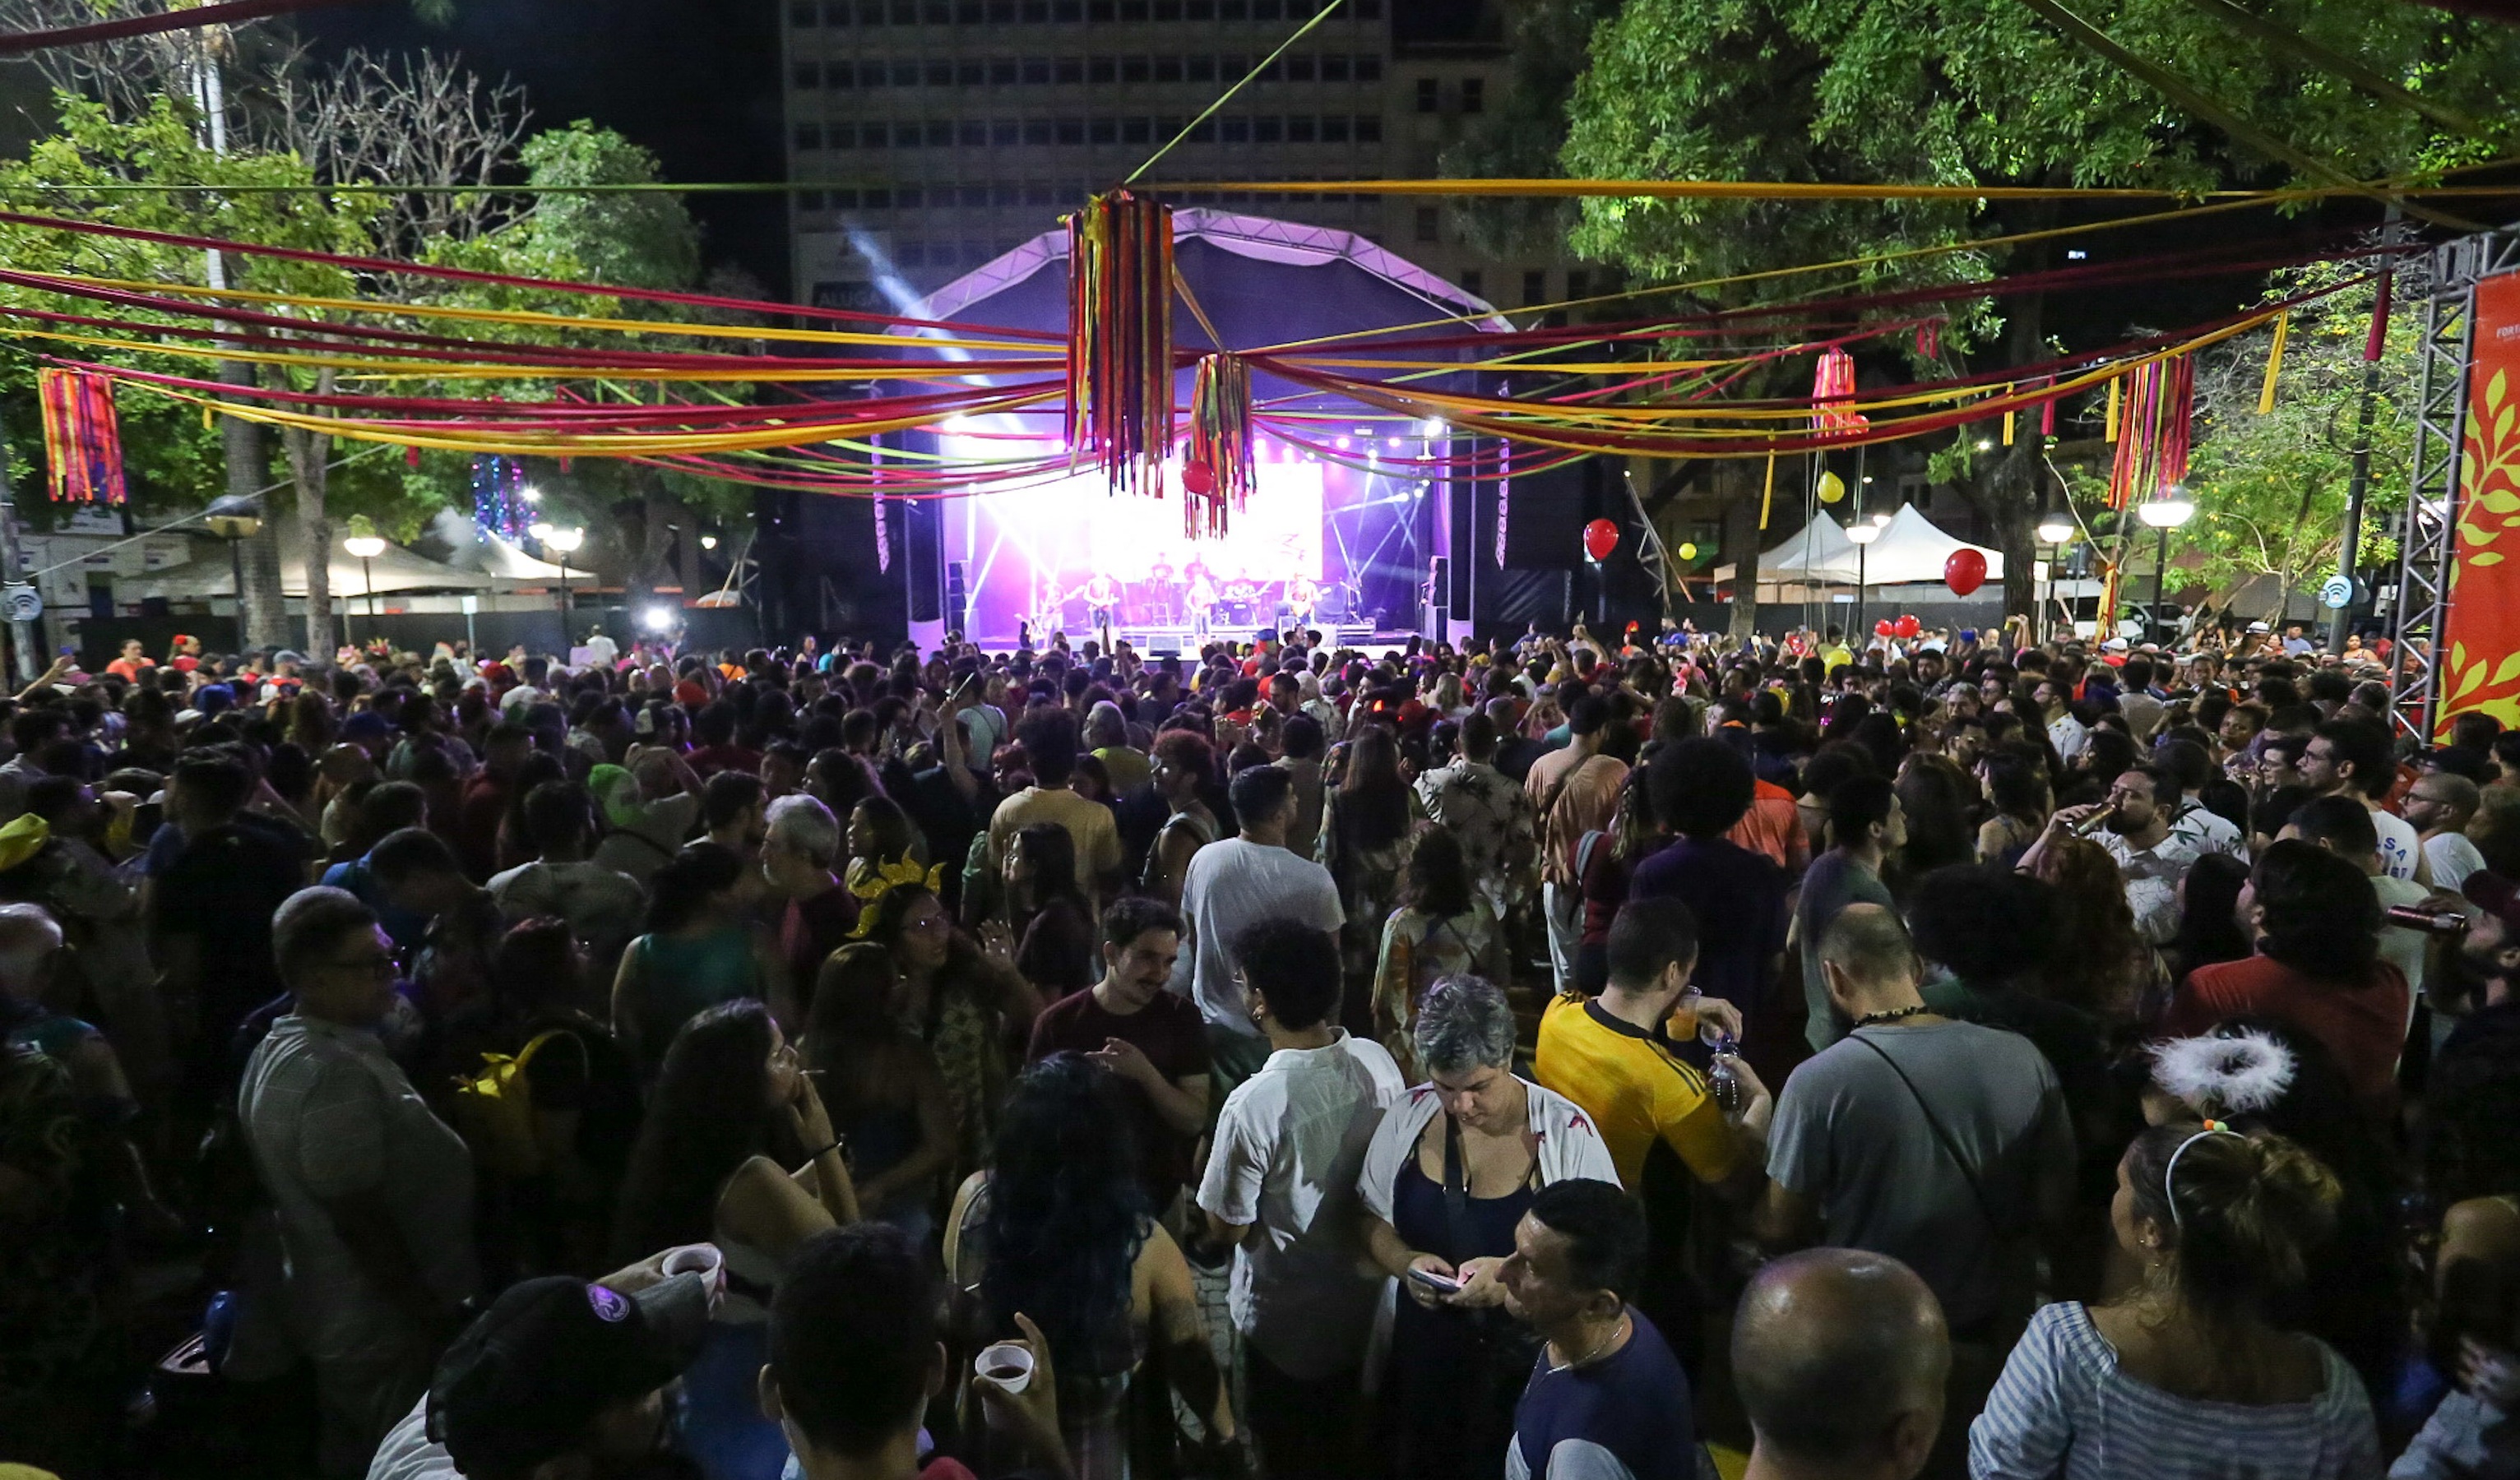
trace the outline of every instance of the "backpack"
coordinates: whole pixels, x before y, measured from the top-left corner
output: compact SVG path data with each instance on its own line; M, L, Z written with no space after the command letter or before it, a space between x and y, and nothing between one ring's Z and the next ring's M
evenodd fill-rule
M479 1069L472 1075L456 1075L452 1105L456 1127L472 1151L476 1165L493 1176L510 1180L531 1179L548 1170L536 1129L528 1065L545 1044L558 1037L576 1038L567 1029L553 1029L537 1034L515 1055L483 1052Z

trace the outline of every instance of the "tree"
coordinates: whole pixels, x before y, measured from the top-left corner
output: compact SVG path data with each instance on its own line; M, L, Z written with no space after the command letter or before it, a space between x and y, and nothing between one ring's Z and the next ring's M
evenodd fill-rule
M2366 283L2294 312L2272 413L2257 413L2272 329L2258 331L2198 357L2196 436L2186 485L2199 516L2175 538L2201 556L2200 577L2214 587L2268 577L2274 588L2262 609L2243 614L2274 620L2294 592L2333 571L2339 551L2364 380L2366 339L2375 288ZM2413 371L2418 329L2413 314L2395 315L2380 363L2380 391L2373 403L2368 493L2358 563L2383 566L2394 560L2395 542L2370 533L2406 503L2411 471ZM2278 274L2271 301L2335 281L2343 271L2329 267Z
M2017 0L1632 0L1593 32L1590 67L1573 93L1561 167L1576 176L2205 189L2284 182L2290 169L2174 108L2150 87L2055 29ZM2520 75L2520 31L2385 0L2273 0L2256 13L2488 123L2481 138L2449 135L2415 112L2374 100L2233 28L2191 0L2098 0L2076 9L2121 43L2175 69L2224 106L2297 148L2360 178L2422 173L2502 153L2514 128L2509 80ZM1659 281L1728 277L1813 262L1868 258L1835 274L1732 284L1697 295L1723 305L1982 278L2050 265L2046 243L2007 252L1966 250L1884 260L1883 254L2056 224L2053 205L1590 199L1570 239L1576 249ZM2006 610L2027 611L2041 449L2035 437L1977 460L1965 428L1940 465L1995 529L2006 557ZM1943 370L1990 371L2043 361L2054 353L2038 293L1957 308L1943 338Z

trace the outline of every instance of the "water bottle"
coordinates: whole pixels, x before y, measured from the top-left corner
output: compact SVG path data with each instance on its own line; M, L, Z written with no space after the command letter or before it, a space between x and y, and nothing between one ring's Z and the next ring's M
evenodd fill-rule
M1711 1091L1719 1109L1728 1116L1739 1114L1744 1101L1744 1090L1736 1072L1739 1061L1736 1043L1731 1034L1724 1034L1715 1046L1710 1075Z

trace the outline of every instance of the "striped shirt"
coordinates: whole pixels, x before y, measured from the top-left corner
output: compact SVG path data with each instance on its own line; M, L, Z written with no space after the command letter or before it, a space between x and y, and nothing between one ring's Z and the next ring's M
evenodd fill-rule
M2127 1375L2082 1303L2048 1305L2034 1316L1969 1434L1971 1480L2369 1480L2382 1474L2372 1411L2357 1375L2331 1348L2318 1346L2326 1383L2318 1397L2301 1403L2246 1405L2178 1398Z

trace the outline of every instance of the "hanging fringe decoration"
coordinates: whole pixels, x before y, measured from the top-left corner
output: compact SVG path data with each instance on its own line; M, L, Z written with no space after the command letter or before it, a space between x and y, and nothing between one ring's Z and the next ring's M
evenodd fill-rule
M50 479L50 496L54 502L121 505L126 501L125 473L112 382L110 378L84 371L45 368L39 370L39 399Z
M1067 218L1070 259L1069 334L1066 354L1066 437L1072 464L1090 459L1102 470L1111 487L1161 497L1161 465L1173 441L1172 335L1173 248L1170 206L1125 190L1098 196Z
M2184 482L2192 444L2193 393L2193 358L2187 354L2175 354L2139 365L2129 375L2120 436L2110 474L2108 508L2123 513ZM2133 521L2121 518L2104 583L2100 611L2113 612Z
M2015 445L2017 412L2008 410L2003 414L2002 433L2002 445L2008 446ZM2013 383L2006 383L2003 394L2008 398L2012 395L2016 387Z
M2107 384L2107 390L2104 428L2104 440L2113 443L2119 441L2121 429L2122 378L2112 378Z
M2041 423L2040 431L2043 439L2052 438L2055 434L2056 419L2056 398L2051 395L2041 402ZM2049 377L2042 383L2052 386L2054 377Z
M1185 493L1185 532L1190 538L1227 533L1230 511L1241 509L1256 481L1248 364L1239 356L1229 352L1204 355L1196 365L1191 403L1187 457L1182 476Z
M2392 307L2394 273L2384 271L2380 277L2363 355L2365 363L2377 363L2383 356Z
M1777 457L1773 452L1768 455L1760 516L1759 528L1763 533L1769 528L1773 502Z
M1855 370L1851 355L1843 349L1833 347L1822 353L1816 369L1813 396L1815 403L1814 429L1822 432L1859 430L1868 428L1868 418L1858 412L1830 409L1827 403L1851 401L1855 393Z
M2264 375L2256 413L2261 416L2271 415L2273 409L2279 371L2287 344L2290 316L2288 312L2277 316L2274 323L2272 344Z
M1940 333L1943 320L1931 319L1918 326L1915 332L1915 353L1919 359L1930 362L1940 358Z

